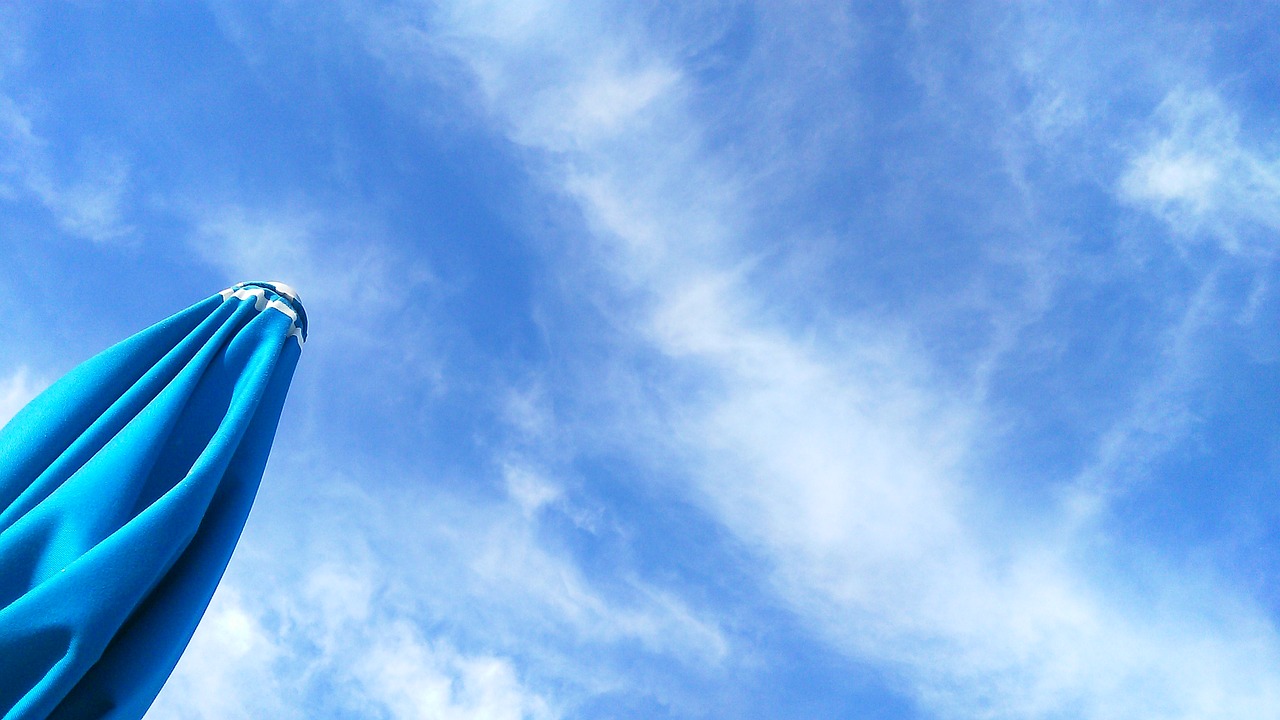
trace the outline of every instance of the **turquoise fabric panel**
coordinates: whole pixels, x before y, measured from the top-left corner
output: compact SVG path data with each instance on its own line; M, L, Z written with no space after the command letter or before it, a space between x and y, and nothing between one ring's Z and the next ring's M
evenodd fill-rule
M194 631L224 571L252 505L305 335L305 315L288 286L244 284L197 304L87 360L37 397L0 431L0 712L6 720L57 718L141 718L166 680Z

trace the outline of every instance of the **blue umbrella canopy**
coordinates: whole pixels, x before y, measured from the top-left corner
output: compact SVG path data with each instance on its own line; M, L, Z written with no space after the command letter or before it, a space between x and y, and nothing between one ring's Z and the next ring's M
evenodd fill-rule
M140 718L151 704L188 643L228 563L254 499L307 331L306 315L294 291L282 283L250 282L231 287L137 334L81 364L33 400L0 431L0 712L6 720L46 718Z

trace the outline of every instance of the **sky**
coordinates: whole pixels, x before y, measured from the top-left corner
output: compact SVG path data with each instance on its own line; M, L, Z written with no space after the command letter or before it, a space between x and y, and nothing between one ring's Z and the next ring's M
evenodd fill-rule
M300 719L929 718L1255 718L1280 716L1280 334L1280 36L1280 5L1251 2L836 2L248 1L104 3L87 1L5 6L0 20L0 419L99 350L240 280L282 280L300 291L311 329L259 495L225 579L148 720Z

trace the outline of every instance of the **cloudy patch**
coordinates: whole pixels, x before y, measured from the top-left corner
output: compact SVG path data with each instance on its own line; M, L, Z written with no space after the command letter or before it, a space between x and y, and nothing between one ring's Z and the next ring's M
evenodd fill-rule
M47 386L48 382L33 376L29 369L25 366L20 366L5 378L0 381L0 426L5 424L33 398Z
M438 719L539 720L556 717L544 699L522 687L508 659L460 654L445 642L425 640L414 622L374 606L370 581L360 567L315 567L296 594L256 593L248 598L239 587L227 583L218 592L184 660L146 717L151 718L252 718L268 712L275 718L310 718L304 699L319 689L348 711L400 720Z
M1132 157L1119 185L1124 198L1147 209L1168 223L1175 235L1184 237L1211 236L1230 253L1261 252L1273 255L1273 244L1258 236L1259 229L1268 235L1280 227L1280 161L1242 131L1239 116L1213 91L1193 92L1181 89L1170 92L1153 114L1149 136Z
M70 171L55 171L48 141L37 132L35 122L8 96L0 95L0 139L4 144L7 158L0 163L0 196L15 200L25 193L35 196L54 217L59 229L71 236L105 243L132 235L134 227L127 222L131 189L130 164L120 154L85 140Z

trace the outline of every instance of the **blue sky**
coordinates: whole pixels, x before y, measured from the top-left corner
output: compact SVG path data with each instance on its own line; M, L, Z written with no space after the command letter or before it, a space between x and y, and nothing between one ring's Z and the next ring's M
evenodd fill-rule
M405 2L70 3L0 10L0 419L77 363L119 339L239 280L278 279L297 287L312 328L256 507L204 624L147 718L957 718L1251 718L1280 716L1280 555L1277 236L1280 231L1278 8L1258 3L679 3Z

